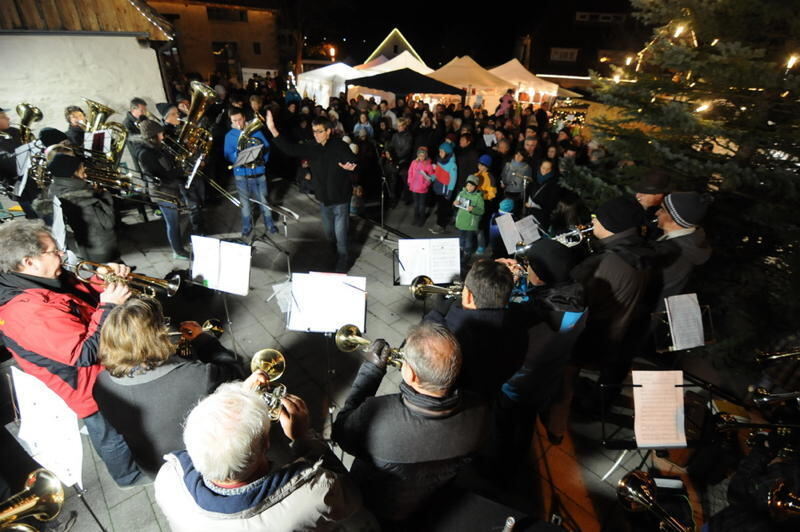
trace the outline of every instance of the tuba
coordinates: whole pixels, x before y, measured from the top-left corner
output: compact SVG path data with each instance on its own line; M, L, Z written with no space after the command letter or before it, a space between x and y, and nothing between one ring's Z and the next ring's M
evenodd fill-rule
M421 274L413 279L409 288L411 293L415 299L420 300L424 299L428 295L438 294L443 295L446 299L460 297L463 290L463 284L459 283L455 283L450 287L435 285L430 277Z
M26 480L23 490L15 494L0 504L0 530L36 531L29 525L14 522L27 517L33 517L40 521L50 521L58 515L64 502L65 496L61 482L53 473L45 469L41 468L30 473Z
M170 297L176 294L180 286L180 277L176 274L166 279L155 278L133 273L124 278L115 274L105 265L99 263L83 260L72 268L78 279L88 284L98 284L90 278L84 278L81 274L90 274L95 275L101 279L105 285L113 283L121 283L127 285L134 296L155 298L159 293L163 293ZM101 267L105 269L104 273L99 272Z
M373 342L363 337L358 327L349 323L339 328L335 335L335 343L338 349L343 352L352 352L360 348L368 346ZM398 368L402 367L404 356L403 351L392 347L390 356L388 358L387 363Z
M196 80L191 82L190 86L192 94L188 113L177 139L177 143L185 150L187 158L195 159L201 155L205 156L209 153L213 138L210 131L199 126L200 121L209 107L217 98L217 93L210 87Z
M254 354L251 360L250 365L251 372L258 370L264 371L267 375L269 380L268 384L259 387L258 392L269 408L269 416L271 420L275 421L280 418L281 406L281 399L287 395L286 387L282 384L272 387L271 383L277 380L284 374L286 366L285 358L281 352L274 349L267 348L259 351Z
M112 139L110 152L104 155L107 160L115 169L118 166L125 147L128 133L126 128L120 123L106 121L110 116L116 113L114 109L93 100L87 98L83 98L89 110L86 123L86 133L93 133L102 130L106 130L110 131Z
M43 117L42 111L37 107L26 102L22 102L16 106L16 111L20 119L19 127L21 143L26 144L36 140L30 126L35 122L41 121Z
M656 484L652 477L646 472L637 470L629 472L618 482L617 491L618 499L627 510L636 512L646 510L651 512L660 520L660 530L670 530L674 532L690 532L694 529L685 525L669 514L656 502Z

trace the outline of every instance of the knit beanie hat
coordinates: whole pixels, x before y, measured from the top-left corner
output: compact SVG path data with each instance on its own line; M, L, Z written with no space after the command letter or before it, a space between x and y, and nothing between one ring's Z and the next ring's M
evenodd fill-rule
M466 179L466 183L471 183L477 187L480 183L480 179L475 175L469 175Z
M428 148L425 146L420 146L419 148L418 146L416 153L419 155L421 152L427 159L428 155Z
M642 219L642 210L638 203L629 200L624 197L617 197L602 204L597 210L595 214L597 218L604 228L613 233L619 233L633 227L638 227Z
M166 116L167 112L172 108L177 106L175 104L167 103L157 103L156 106L157 109L162 118Z
M512 213L514 209L514 200L510 198L507 198L502 200L499 204L499 211L503 213Z
M570 279L570 272L576 263L574 255L569 248L554 240L547 238L540 238L529 246L525 252L525 256L529 262L531 267L538 277L548 285L554 284L566 281Z
M57 129L49 127L46 127L41 130L39 134L39 139L45 147L51 146L67 140L67 136L61 131Z
M56 153L52 159L47 165L47 170L55 177L72 177L81 164L81 159L71 155L60 153Z
M481 164L487 167L490 167L492 163L492 159L490 155L486 154L482 155L481 155L478 161L480 165Z
M454 150L453 149L453 145L447 142L443 142L439 147L439 150L443 151L448 155L452 155Z
M139 128L141 132L142 137L146 139L154 138L160 133L164 131L164 128L158 123L152 120L145 120L139 123Z
M664 197L663 206L678 225L686 228L693 227L699 224L705 216L712 199L709 195L695 192L674 192Z

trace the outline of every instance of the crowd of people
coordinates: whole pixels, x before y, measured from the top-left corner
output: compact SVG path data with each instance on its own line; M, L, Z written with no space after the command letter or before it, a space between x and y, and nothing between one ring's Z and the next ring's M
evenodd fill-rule
M267 407L259 396L269 377L259 370L246 377L240 359L206 334L196 336L190 357L178 356L157 300L132 298L126 284L112 283L103 289L81 283L61 268L62 250L43 221L15 221L0 225L0 330L4 344L23 370L41 379L84 420L95 448L118 485L155 481L156 498L174 530L303 529L410 529L436 507L436 499L475 456L490 480L506 484L525 458L538 417L554 446L564 439L573 401L592 413L612 404L635 358L656 351L656 314L664 309L664 299L690 290L692 272L712 255L701 224L711 202L699 192L673 190L665 169L646 169L631 195L623 193L596 208L590 219L592 236L571 247L550 237L568 232L584 220L580 198L560 187L559 174L570 160L578 165L600 164L601 147L566 129L554 131L546 104L536 109L505 103L492 110L427 104L398 98L394 106L361 98L332 98L328 109L267 84L253 83L249 92L215 87L221 101L211 103L202 123L214 133L206 173L224 184L227 166L231 163L242 215L241 238L251 238L259 211L267 231L275 231L269 204L268 176L295 175L300 192L313 192L319 204L325 237L332 245L336 271L348 271L351 259L348 231L353 198L388 195L389 208L413 207L414 222L439 235L452 223L458 229L466 273L459 299L436 301L421 323L409 329L400 354L378 339L369 347L345 403L333 423L331 441L356 458L348 471L310 425L304 399L293 395L283 398L279 425L292 444L292 459L277 465L267 459L271 430ZM133 138L128 147L141 172L160 177L160 186L189 205L193 234L202 233L203 178L194 190L175 186L187 177L163 141L180 133L180 117L189 114L189 100L182 91L172 103L157 106L162 118L150 117L144 101L134 97L125 124ZM533 215L545 236L511 255L491 237L495 217ZM83 159L59 150L46 157L56 185L84 173ZM174 203L158 201L176 259L187 256ZM399 356L402 381L397 393L375 396L388 368ZM67 138L80 146L81 109L69 107ZM131 270L108 251L101 257L107 269L124 278ZM64 212L78 244L91 253L95 232L79 236L78 224ZM586 368L599 370L599 381L587 387L577 377ZM261 149L242 165L240 153L254 145Z

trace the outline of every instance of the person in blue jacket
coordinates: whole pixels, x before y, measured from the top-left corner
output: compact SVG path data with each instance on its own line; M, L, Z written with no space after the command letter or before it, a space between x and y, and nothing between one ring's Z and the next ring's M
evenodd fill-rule
M234 167L233 171L242 211L242 226L241 231L242 237L247 243L252 242L252 235L255 224L252 215L252 202L260 207L266 229L271 233L278 233L277 227L273 223L270 209L267 205L267 195L266 164L269 158L270 145L265 136L260 130L251 134L248 139L239 139L246 124L246 118L242 109L233 106L229 112L232 128L226 135L224 141L224 153L226 160L232 164L236 162L240 147L245 148L251 147L260 142L263 146L261 156L252 162L239 166Z

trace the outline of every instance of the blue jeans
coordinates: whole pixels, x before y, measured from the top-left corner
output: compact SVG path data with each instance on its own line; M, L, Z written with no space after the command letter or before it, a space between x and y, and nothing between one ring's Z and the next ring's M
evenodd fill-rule
M461 250L464 255L471 255L475 248L475 244L477 237L477 232L468 230L459 230L459 241Z
M171 248L175 253L185 254L186 252L183 244L183 240L181 235L180 220L179 212L173 204L162 202L156 202L162 213L162 217L166 226L167 237Z
M119 486L127 486L136 482L142 474L133 459L130 449L122 436L105 419L99 411L90 416L83 419L90 439L96 451L105 464L110 475Z
M342 269L346 268L348 260L348 242L349 220L349 203L331 205L321 205L320 210L324 234L329 241L336 244L337 256L337 269Z
M252 177L236 176L235 178L239 199L241 202L242 224L242 234L247 235L252 231L257 220L258 210L256 212L254 221L252 214L252 203L249 198L261 202L259 206L264 220L265 227L270 231L274 225L270 210L266 207L268 191L266 177L263 175L259 177Z

